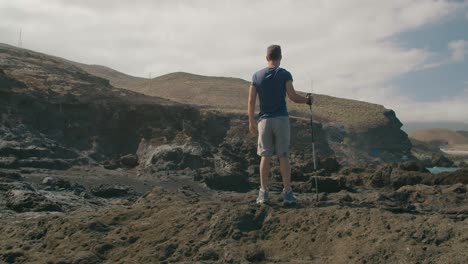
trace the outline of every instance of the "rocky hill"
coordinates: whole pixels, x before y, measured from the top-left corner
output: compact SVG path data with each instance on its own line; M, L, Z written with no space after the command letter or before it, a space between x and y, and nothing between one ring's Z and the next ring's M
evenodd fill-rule
M399 121L391 111L383 112L388 124L370 128L360 132L332 122L313 124L317 133L318 171L313 170L308 119L291 118L292 146L291 156L293 187L301 203L295 208L281 207L281 179L277 162L273 163L270 187L272 200L269 205L258 207L254 202L258 186L259 158L256 154L256 137L248 133L245 114L217 111L194 104L190 105L114 87L109 81L85 71L75 63L47 55L2 44L0 50L0 231L4 235L0 242L0 262L11 263L217 263L314 263L463 263L468 257L466 252L468 208L468 170L432 175L416 161L388 164L382 162L398 160L407 151L406 134L399 132ZM382 139L390 131L395 131L397 135ZM315 195L315 178L318 182L318 201ZM101 73L113 71L101 67Z
M417 130L410 133L410 137L420 141L427 142L432 142L436 143L452 145L464 144L468 144L468 137L466 131L453 131L448 129L436 128L429 129Z
M171 73L151 79L147 79L130 76L102 66L93 65L77 64L81 68L90 73L108 80L116 87L127 89L153 96L158 96L180 102L185 103L199 105L227 112L246 113L249 82L238 78L216 77L204 76L181 72ZM392 112L380 105L359 101L340 98L317 94L315 98L315 118L324 122L336 123L350 129L363 131L400 121L392 120ZM308 108L302 105L297 105L288 100L288 107L292 114L297 116L308 117Z
M391 160L395 161L411 157L411 144L406 133L401 130L402 124L396 116L394 111L386 109L382 106L365 102L339 98L315 94L314 118L322 124L331 146L342 163L365 163L375 159ZM84 65L79 64L85 71L109 80L112 85L152 96L157 96L183 103L195 105L225 113L246 114L249 82L237 78L215 77L203 76L181 72L168 74L149 80L125 75L116 71L102 70L101 66ZM303 118L309 118L308 106L295 104L288 100L288 107L292 116Z

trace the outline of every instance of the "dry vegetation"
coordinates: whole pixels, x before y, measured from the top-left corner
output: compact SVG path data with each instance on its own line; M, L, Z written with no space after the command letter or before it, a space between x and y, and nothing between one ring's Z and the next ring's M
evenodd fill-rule
M420 141L429 142L431 141L444 142L448 143L450 145L457 145L468 144L468 136L463 135L463 131L458 132L447 129L437 128L432 129L428 129L418 130L410 133L410 137L416 139Z

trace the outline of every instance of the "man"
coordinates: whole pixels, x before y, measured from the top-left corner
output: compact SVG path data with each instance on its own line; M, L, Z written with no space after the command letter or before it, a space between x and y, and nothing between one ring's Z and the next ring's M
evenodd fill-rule
M275 155L279 156L280 166L280 170L283 182L283 205L295 204L297 201L293 194L290 184L290 164L289 160L290 132L289 118L285 99L287 94L290 100L296 103L312 104L312 96L303 97L297 94L294 89L292 75L286 70L279 67L282 59L281 48L279 45L272 45L267 48L267 53L266 58L268 63L267 67L256 72L253 76L248 99L249 128L251 132L258 135L258 143L257 154L261 156L260 169L260 181L261 185L256 203L261 204L268 202L268 180L270 172L270 167L271 157ZM257 93L259 97L260 108L258 126L258 131L254 116Z

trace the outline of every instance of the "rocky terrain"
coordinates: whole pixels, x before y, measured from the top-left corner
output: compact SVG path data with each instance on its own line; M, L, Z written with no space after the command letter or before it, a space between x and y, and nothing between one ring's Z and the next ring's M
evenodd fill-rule
M321 123L338 158L341 163L360 163L365 164L370 160L374 158L386 161L400 161L411 156L411 144L406 133L401 130L402 124L395 115L394 111L387 109L380 105L365 102L333 97L319 94L314 94L314 119ZM156 96L187 104L191 104L218 111L246 115L249 82L238 78L214 77L203 76L181 72L173 73L157 77L151 80L127 75L103 66L73 63L89 73L109 80L112 85L152 96ZM307 106L295 104L288 100L288 108L291 115L301 118L309 118L309 110ZM359 154L351 158L349 153ZM364 158L362 153L366 153Z
M254 202L258 185L258 157L256 153L256 137L248 133L245 114L198 106L196 102L190 105L114 87L108 80L91 74L77 64L59 58L0 44L0 230L0 261L7 263L238 263L465 263L467 259L468 170L432 175L417 160L399 162L404 154L410 159L411 144L394 113L381 107L367 108L370 116L378 116L383 122L359 131L337 121L336 112L314 124L317 137L319 168L314 172L311 151L309 121L299 115L292 119L292 151L291 155L293 187L300 201L298 206L288 208L281 205L281 185L278 164L273 165L271 184L272 202L258 207ZM365 109L364 103L354 103L355 109ZM316 201L315 177L318 181L319 195ZM394 136L381 139L389 131L396 131ZM113 72L107 68L100 68L102 72ZM328 98L334 102L341 99Z

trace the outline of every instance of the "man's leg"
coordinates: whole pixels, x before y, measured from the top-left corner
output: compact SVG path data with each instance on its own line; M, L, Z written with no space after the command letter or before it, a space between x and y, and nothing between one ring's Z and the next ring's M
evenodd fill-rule
M261 189L262 191L266 191L268 188L268 180L270 173L270 167L271 157L262 156L261 158L260 167L260 179Z
M280 170L283 182L284 190L286 192L290 190L291 186L291 173L289 157L281 157L279 158L280 162Z
M274 147L275 149L274 141L274 137L272 128L271 124L271 120L266 119L262 119L258 124L258 133L259 131L257 154L261 156L260 169L260 182L262 191L268 191L268 180L270 173L270 167L271 157L274 153Z

